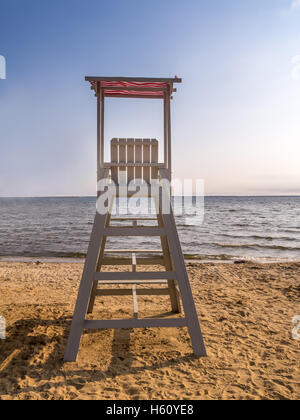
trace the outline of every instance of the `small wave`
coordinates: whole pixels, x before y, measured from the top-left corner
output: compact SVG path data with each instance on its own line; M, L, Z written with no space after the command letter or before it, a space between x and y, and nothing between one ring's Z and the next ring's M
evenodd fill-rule
M187 229L194 228L199 228L199 225L194 224L190 224L176 223L176 226L179 228L189 228Z
M249 244L233 244L217 243L213 243L214 246L216 246L224 248L236 248L251 249L255 248L266 249L280 250L287 251L300 251L300 247L288 247L277 245L269 245Z
M226 261L232 261L236 260L236 257L226 254L217 254L219 255L211 254L190 254L184 253L184 256L185 260L190 261L195 260L199 261L204 260Z
M26 251L22 252L9 252L5 253L1 252L0 257L4 258L7 257L29 257L36 258L41 257L48 258L46 257L53 258L74 258L81 259L86 257L86 253L74 252L69 252L49 251L39 252L29 251Z
M277 237L257 235L251 235L253 236L248 236L257 239L273 240L294 241L300 241L296 238L288 237Z
M299 234L300 232L300 228L299 230L291 229L279 229L283 232L290 233L295 233Z
M255 235L243 235L229 234L223 233L219 235L222 236L232 238L241 238L245 239L249 238L266 240L270 241L275 240L294 241L300 241L296 238L294 238L285 236L279 237L281 236L273 236Z

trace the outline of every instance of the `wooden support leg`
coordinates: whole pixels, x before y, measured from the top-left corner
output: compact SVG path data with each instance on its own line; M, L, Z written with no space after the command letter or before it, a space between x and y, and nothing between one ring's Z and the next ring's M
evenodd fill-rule
M95 303L96 293L98 285L98 281L94 281L91 294L88 308L88 312L89 314L93 312L94 305ZM104 253L107 237L103 235L99 256L97 263L96 270L97 272L101 270ZM105 226L107 227L109 225L111 217L111 208L109 212L107 215Z
M192 293L187 273L179 239L172 210L170 208L170 214L163 214L162 216L168 237L169 245L174 266L175 269L184 309L185 314L191 339L194 352L196 356L207 356L204 342Z
M168 280L168 285L172 310L172 312L176 313L180 313L181 311L180 297L176 287L176 284L174 280ZM173 271L173 266L168 243L167 236L163 234L160 238L161 243L166 271ZM154 197L155 202L157 214L157 218L159 227L163 227L164 225L162 217L161 206L160 208L158 197Z
M169 212L162 212L162 218L167 234L168 241L172 259L177 278L185 314L195 356L205 356L207 355L198 317L189 281L181 246L172 209L171 202L168 211ZM160 189L159 200L159 205L162 209L162 189ZM166 179L166 174L163 169L162 174Z
M132 285L132 289L133 305L133 310L134 318L138 319L138 308L137 293L136 284ZM134 253L132 253L132 272L136 272L137 265L136 254ZM132 223L134 227L137 227L137 222L135 219Z
M81 282L75 307L72 323L64 358L65 361L76 361L78 351L83 330L91 292L93 284L93 279L99 255L101 243L102 243L104 228L105 230L106 215L102 215L96 213L86 259Z

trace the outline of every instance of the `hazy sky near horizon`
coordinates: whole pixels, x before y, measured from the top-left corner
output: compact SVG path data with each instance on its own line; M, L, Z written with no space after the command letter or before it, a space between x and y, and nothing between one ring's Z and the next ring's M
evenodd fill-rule
M6 58L6 80L0 80L0 196L94 195L96 182L96 100L84 79L85 75L167 77L179 76L183 78L183 84L178 86L172 105L173 133L173 176L177 178L204 178L206 195L300 194L300 1L294 0L108 0L0 0L0 54ZM156 137L162 140L162 103L156 100L112 99L107 101L106 114L106 144L113 137Z

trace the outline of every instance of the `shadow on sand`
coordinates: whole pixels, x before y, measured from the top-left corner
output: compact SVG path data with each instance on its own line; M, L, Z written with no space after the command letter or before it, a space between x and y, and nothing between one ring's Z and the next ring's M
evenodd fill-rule
M94 364L72 363L64 362L63 357L71 322L71 317L62 317L51 320L37 319L26 319L17 321L7 329L7 340L0 340L0 400L2 395L10 395L14 397L20 392L25 393L34 392L46 398L50 387L67 386L72 386L79 390L89 382L102 381L106 379L147 371L153 371L166 367L171 367L184 362L190 362L196 359L193 354L185 356L171 357L175 350L170 348L170 358L166 360L149 361L146 353L138 354L139 363L137 367L132 365L137 361L137 357L130 352L130 337L133 330L127 329L115 329L110 354L99 354L99 358L106 359L106 366L102 369ZM84 334L94 334L100 331L91 331ZM39 329L44 332L46 328L47 334L39 333ZM37 383L43 381L42 386ZM38 384L32 386L32 382ZM51 334L47 333L50 328ZM20 384L24 379L24 384Z

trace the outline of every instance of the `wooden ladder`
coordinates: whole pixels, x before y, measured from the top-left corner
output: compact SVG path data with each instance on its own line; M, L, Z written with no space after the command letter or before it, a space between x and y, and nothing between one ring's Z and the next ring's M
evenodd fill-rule
M164 211L162 204L163 187L156 188L157 194L146 195L154 199L156 211L156 217L132 217L112 218L111 211L114 200L119 194L112 194L106 214L96 213L78 295L64 359L68 361L76 361L82 334L85 329L143 328L154 327L188 327L195 356L207 356L182 251L178 235L171 203L167 206L169 211ZM167 171L158 165L157 140L112 139L111 150L112 162L111 167L103 170L102 175L103 179L107 178L110 170L112 180L119 186L121 181L126 183L141 180L147 185L159 178L167 179L168 175ZM92 313L96 296L124 296L133 295L133 317L129 319L112 319L92 320L86 319L87 313ZM181 313L181 300L184 312L184 316L174 318L139 318L137 295L169 295L172 312ZM106 242L108 237L127 237L125 236L160 237L161 250L140 250L136 249L114 250L106 250ZM103 272L102 268L108 265L131 265L132 272ZM162 265L166 271L137 271L138 265ZM152 222L157 221L156 226L140 226L139 223L146 220ZM113 221L124 222L129 222L130 226L112 226ZM110 254L130 254L127 256L112 258ZM153 288L142 288L146 285L157 285ZM108 288L120 284L123 288ZM157 284L166 286L158 288ZM150 254L146 257L138 255ZM160 252L162 256L156 255Z

